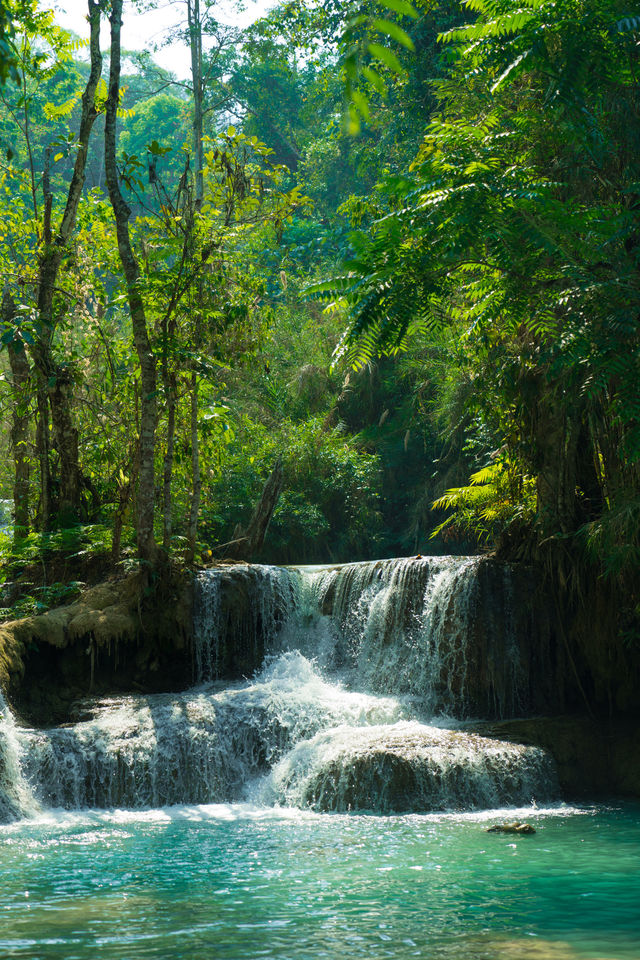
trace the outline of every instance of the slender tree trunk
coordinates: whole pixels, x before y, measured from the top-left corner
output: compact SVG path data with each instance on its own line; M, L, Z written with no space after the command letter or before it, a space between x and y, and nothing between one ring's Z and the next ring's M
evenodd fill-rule
M262 548L271 519L278 502L283 485L284 477L282 457L279 456L273 470L266 482L262 494L261 499L254 512L246 530L246 536L249 542L249 548L252 556Z
M194 103L193 136L193 143L196 169L195 180L195 187L196 209L200 211L204 193L203 171L204 165L203 134L203 94L202 71L202 24L200 10L200 0L187 0L187 10L190 41L192 83Z
M188 21L190 38L191 67L194 107L193 132L193 144L196 167L195 180L195 210L199 213L201 209L204 195L203 98L202 49L202 22L200 8L200 0L187 0ZM198 384L196 372L193 370L191 381L191 434L192 456L192 494L188 528L187 562L192 562L195 555L199 509L201 496L201 482L199 456L198 417ZM200 317L196 311L195 322L196 332L199 326Z
M54 439L60 458L60 488L58 508L60 520L64 523L77 519L79 511L80 473L78 462L78 433L73 424L72 409L73 384L68 372L56 364L53 355L54 310L55 288L61 263L67 251L68 242L74 229L84 184L90 135L98 113L95 104L95 95L102 68L102 59L99 40L100 20L100 3L88 0L90 31L90 72L82 98L82 110L75 163L62 218L54 237L52 227L53 196L51 192L49 173L49 153L47 152L43 177L44 207L43 235L39 259L37 307L41 333L31 352L42 382L46 385L51 412Z
M170 550L172 531L172 489L173 467L175 440L175 423L177 403L177 375L175 369L170 368L170 346L174 342L176 322L171 310L173 299L162 322L163 342L161 372L167 412L167 438L163 466L163 547L167 555ZM184 255L185 251L183 247L183 257L181 266L184 265Z
M105 131L105 167L110 201L114 212L119 253L126 285L131 316L134 341L140 368L141 386L140 441L140 461L137 506L137 537L138 551L141 558L153 562L158 554L154 536L154 464L157 409L156 389L157 385L156 359L149 339L144 306L139 283L139 266L131 245L128 222L131 212L121 193L116 162L116 121L120 92L122 0L112 0L111 25L111 50L109 91L106 108Z
M13 486L14 516L13 539L16 544L29 533L30 462L28 454L29 429L30 367L24 347L21 341L16 342L10 341L7 346L12 378L11 386L13 399L11 438L14 462L14 482ZM15 316L16 311L13 299L9 293L4 292L1 311L3 322L8 324Z
M163 547L167 553L170 549L170 544L172 533L172 480L175 437L175 420L177 400L177 389L175 373L164 375L165 392L167 399L167 440L163 466Z
M74 425L72 411L73 386L69 376L63 371L59 371L54 383L48 390L53 434L60 461L60 488L58 504L58 521L63 526L68 526L78 520L80 515L80 476L78 441L78 431Z
M43 531L48 529L51 517L51 480L49 430L49 411L46 386L38 376L37 398L38 417L36 435L36 450L40 471L40 497L38 515L38 527Z
M120 558L122 532L125 518L132 492L135 488L138 469L138 444L136 443L134 449L131 451L127 468L129 477L118 484L118 500L113 525L111 555L112 562L117 563Z
M251 560L256 553L262 548L270 522L279 499L284 480L282 457L279 457L270 476L265 483L260 500L255 509L247 527L245 531L238 525L234 533L234 540L227 544L220 545L214 552L222 552L225 558L240 560Z
M201 496L201 481L199 455L198 416L198 383L197 376L194 370L191 379L191 436L192 458L192 494L188 528L188 546L186 559L188 563L194 560L197 538L197 530Z

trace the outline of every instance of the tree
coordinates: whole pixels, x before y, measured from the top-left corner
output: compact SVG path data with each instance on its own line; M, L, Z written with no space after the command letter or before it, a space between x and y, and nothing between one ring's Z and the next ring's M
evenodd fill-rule
M14 11L11 3L7 0L3 0L0 4L0 85L10 79L14 82L18 81L17 63L13 41L15 36Z
M16 544L28 534L30 525L29 510L29 481L30 465L28 453L29 433L29 403L31 396L30 380L31 371L24 343L20 337L18 329L14 326L17 315L16 306L9 291L5 289L2 300L1 319L3 327L12 334L6 341L12 377L11 387L13 396L11 443L14 460L13 500L14 504L14 540Z
M438 84L440 112L426 132L423 145L403 180L386 183L390 211L377 222L371 235L359 234L354 240L355 254L343 275L314 293L324 296L330 289L349 305L351 322L347 343L356 344L354 356L363 361L380 349L394 353L418 330L450 330L462 347L457 353L473 373L473 403L493 439L493 455L518 466L522 476L533 476L537 485L537 528L539 537L566 536L637 493L640 426L637 391L639 294L637 278L638 210L635 198L639 158L636 127L621 121L638 110L636 20L620 20L615 7L596 0L578 9L573 0L550 4L472 1L477 21L446 35L455 50L449 76Z
M125 282L132 324L134 341L140 369L141 399L137 515L136 521L138 550L141 558L152 563L156 560L157 551L154 531L155 465L155 441L157 421L157 381L156 360L150 340L140 282L140 271L130 238L129 225L130 210L121 191L116 156L116 120L120 97L122 0L112 0L110 19L111 43L110 72L105 124L105 167L109 196L115 219L119 254Z
M20 241L28 247L32 241L37 245L37 265L34 278L34 322L29 333L9 341L15 346L27 343L35 365L41 426L39 436L41 475L41 520L45 527L49 519L49 497L48 406L50 410L54 441L60 460L60 477L57 514L62 524L77 519L79 511L81 476L78 460L78 434L73 422L72 405L73 379L67 361L57 362L54 351L54 333L66 312L67 306L57 287L61 266L70 254L70 246L82 197L90 135L97 115L96 93L101 71L101 58L99 46L99 5L91 0L89 6L91 66L82 95L78 137L67 138L67 148L74 159L69 183L53 181L51 167L51 145L44 147L40 170L33 137L32 110L43 82L56 78L70 54L68 39L53 25L51 14L40 14L32 3L26 2L24 32L15 54L21 76L21 93L15 104L2 94L16 130L20 132L24 147L25 176L28 181L31 205L30 217L36 237ZM15 314L6 321L15 323L28 306L9 298L5 304L14 303ZM55 120L65 111L64 107L57 112L50 103L44 107ZM56 203L56 192L64 197L60 212Z

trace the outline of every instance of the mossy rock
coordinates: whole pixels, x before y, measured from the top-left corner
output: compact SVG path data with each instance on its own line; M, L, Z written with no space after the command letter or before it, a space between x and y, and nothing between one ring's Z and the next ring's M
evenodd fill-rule
M188 644L191 636L191 577L169 568L162 577L152 580L142 571L110 580L87 589L73 602L41 614L3 624L0 628L0 683L7 698L19 715L30 723L41 725L68 721L74 702L89 695L177 689L190 683L192 670ZM144 648L146 656L138 656Z

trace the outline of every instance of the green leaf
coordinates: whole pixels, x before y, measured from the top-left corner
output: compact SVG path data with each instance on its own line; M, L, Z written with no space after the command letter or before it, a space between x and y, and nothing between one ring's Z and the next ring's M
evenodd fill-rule
M379 19L374 19L371 25L373 29L382 34L390 37L411 51L415 51L415 46L410 36L401 28L396 24L391 21Z
M371 84L378 92L381 96L385 97L387 92L387 87L380 75L370 67L363 67L361 73Z
M351 98L354 105L362 117L367 121L370 117L370 113L367 98L357 89L353 89L351 92Z
M370 55L383 63L396 73L403 73L403 68L395 54L387 48L377 43L372 42L367 45Z
M418 19L418 13L412 4L411 4L405 0L381 0L381 5L401 15L408 16L414 19Z
M163 147L159 144L157 140L153 140L150 144L147 145L147 151L154 156L162 156L170 152L172 148L170 147Z

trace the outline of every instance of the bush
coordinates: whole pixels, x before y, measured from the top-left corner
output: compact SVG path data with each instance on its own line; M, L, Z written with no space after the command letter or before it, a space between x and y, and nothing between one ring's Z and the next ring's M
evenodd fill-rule
M235 441L229 448L223 469L203 493L202 536L212 545L232 540L236 523L246 524L261 494L262 488L278 457L283 455L284 487L268 533L261 560L280 563L342 561L373 557L381 531L379 508L382 483L382 474L378 455L361 452L338 431L326 429L320 417L299 424L287 419L270 429L245 417L240 426Z

